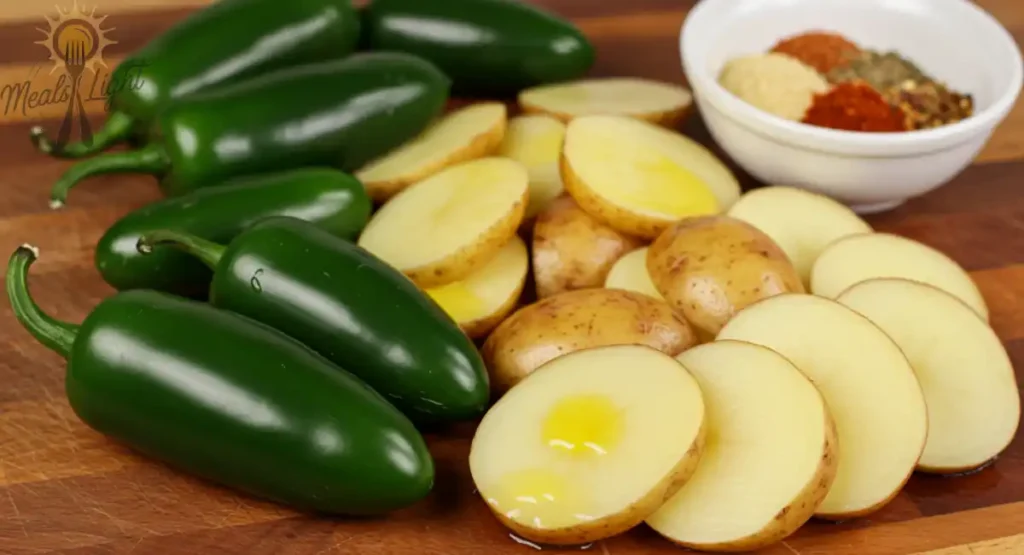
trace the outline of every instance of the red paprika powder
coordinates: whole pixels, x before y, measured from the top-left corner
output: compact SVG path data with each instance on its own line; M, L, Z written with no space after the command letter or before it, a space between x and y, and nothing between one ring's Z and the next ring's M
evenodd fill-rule
M813 102L803 118L802 123L840 130L874 132L898 132L907 130L906 118L901 110L890 105L880 93L865 83L855 81L840 83L824 94L815 95Z

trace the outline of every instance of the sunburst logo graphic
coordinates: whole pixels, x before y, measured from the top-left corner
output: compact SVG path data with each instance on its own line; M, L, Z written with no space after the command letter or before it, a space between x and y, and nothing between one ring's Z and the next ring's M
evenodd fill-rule
M84 67L92 72L96 71L97 66L107 67L103 59L103 52L105 48L117 43L106 36L113 28L101 28L107 16L97 17L95 5L88 13L79 7L76 0L70 9L66 9L56 6L58 16L52 19L48 16L44 16L48 24L48 28L37 28L47 37L36 43L48 48L50 55L49 60L55 64L50 73L57 70L67 71L69 54L74 50L81 52L76 56L81 59Z

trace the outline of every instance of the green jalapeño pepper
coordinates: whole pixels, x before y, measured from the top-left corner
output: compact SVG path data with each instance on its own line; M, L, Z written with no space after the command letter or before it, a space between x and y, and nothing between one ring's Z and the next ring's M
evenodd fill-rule
M510 95L532 86L579 78L589 70L594 61L594 49L584 35L569 22L520 0L375 0L362 10L361 47L365 49L410 52L432 61L453 80L453 92L462 95Z
M54 184L51 203L56 207L62 205L70 188L81 179L104 173L149 173L158 176L164 194L173 197L238 176L320 165L350 172L416 136L444 110L451 82L431 63L412 55L397 53L362 53L340 60L291 68L189 97L162 111L155 121L154 134L147 146L132 151L107 153L73 166Z
M32 129L32 139L41 151L63 158L80 158L96 154L128 139L142 137L160 109L183 97L286 67L344 57L356 48L359 32L359 18L349 0L222 0L209 7L198 11L149 43L120 64L112 75L107 88L109 114L104 127L91 136L91 141L63 145L51 143L40 126Z
M424 441L411 422L370 387L294 340L265 325L209 305L158 292L139 290L120 293L103 300L79 326L55 320L41 311L29 294L26 275L37 254L28 246L17 249L10 260L5 286L16 318L38 341L67 359L66 393L74 413L90 427L185 472L302 510L325 513L372 515L403 508L425 497L432 487L435 468Z
M239 313L281 330L347 369L380 392L417 423L432 424L475 418L483 413L489 401L488 377L480 355L472 343L443 311L402 274L354 244L339 239L299 219L275 216L261 221L240 234L226 247L174 230L146 233L139 242L140 251L154 251L163 243L194 255L215 270L209 298L212 305Z
M150 289L185 295L204 295L210 287L211 270L193 257L171 249L163 249L150 255L141 255L135 246L144 231L170 228L191 233L212 241L227 242L247 227L265 217L277 215L291 216L308 221L343 239L354 240L369 220L372 204L362 184L355 178L336 170L323 168L305 168L277 173L237 178L221 186L202 189L189 194L152 203L126 215L106 231L95 249L95 264L105 281L117 290Z

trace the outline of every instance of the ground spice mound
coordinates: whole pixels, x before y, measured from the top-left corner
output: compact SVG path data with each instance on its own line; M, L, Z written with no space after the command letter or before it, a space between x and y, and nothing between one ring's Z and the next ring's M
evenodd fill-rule
M783 39L772 48L772 52L788 55L799 60L824 74L844 65L851 59L859 55L860 47L839 34L827 32L813 31Z
M870 132L898 132L907 130L906 118L902 111L890 105L880 93L866 83L856 81L840 83L824 94L817 94L802 121L803 123L840 130Z
M719 83L727 90L748 103L774 115L793 121L799 121L810 107L814 93L823 93L829 89L829 85L823 76L809 66L789 56L776 53L770 53L735 58L726 63L719 76Z

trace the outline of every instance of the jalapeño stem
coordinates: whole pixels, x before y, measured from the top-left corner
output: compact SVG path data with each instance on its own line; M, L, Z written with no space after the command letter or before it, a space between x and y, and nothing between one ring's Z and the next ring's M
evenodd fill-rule
M187 233L168 229L166 230L156 230L144 233L137 242L137 250L143 254L149 254L156 247L166 245L194 256L212 269L215 269L225 250L224 246Z
M6 289L14 314L23 327L28 331L41 343L59 354L66 359L69 355L77 333L79 326L57 320L42 312L30 295L27 284L28 269L38 257L38 249L29 245L23 245L14 251L10 259L6 276Z

